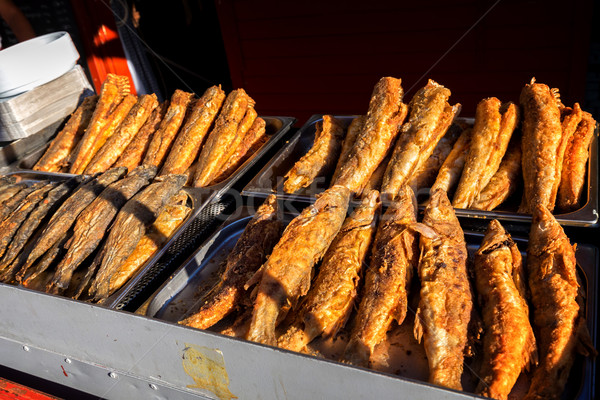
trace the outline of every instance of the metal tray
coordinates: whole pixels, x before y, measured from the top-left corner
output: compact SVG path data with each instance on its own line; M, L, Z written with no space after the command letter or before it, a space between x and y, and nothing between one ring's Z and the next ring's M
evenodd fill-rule
M294 194L288 194L283 191L283 177L291 169L295 162L307 152L312 146L316 129L316 123L322 120L322 114L315 114L306 123L289 141L261 170L244 188L242 194L250 196L266 197L271 194L276 193L278 197L292 201L313 202L316 195L329 187L330 176L318 178L308 187L300 190ZM583 194L583 207L573 212L555 215L557 221L566 226L594 226L598 221L598 128L591 143L587 174L587 190ZM491 211L485 211L465 209L455 209L457 216L461 217L485 219L496 219L507 221L531 223L531 215L521 214L508 210L501 205L499 210ZM356 116L354 115L334 116L347 126ZM425 188L417 193L420 204L428 197L429 189ZM464 120L470 119L458 118Z
M237 241L251 217L252 211L249 207L241 207L170 277L140 309L138 313L170 322L178 321L191 310L198 306L199 296L199 288L207 288L207 282L214 282L220 266ZM382 371L368 370L374 374L382 374L402 380L419 382L422 386L414 390L423 390L422 394L434 395L433 389L441 389L427 383L427 366L423 349L412 337L412 324L408 315L403 325L388 333L400 344L400 350L394 350L391 343L388 350L396 355L401 354L402 360L397 363L391 363ZM596 306L598 254L598 248L587 245L578 245L577 250L578 271L586 297L586 311L588 328L595 344L596 336ZM592 399L594 395L594 363L591 357L585 358L579 356L572 370L563 398L583 400ZM465 232L470 254L476 251L483 237L481 233ZM513 237L523 253L527 245L527 239ZM475 386L471 375L471 381L462 381L465 389ZM517 391L524 391L523 381L519 380L515 386ZM287 223L297 214L284 213L284 219ZM217 331L212 329L197 332L199 336ZM393 373L397 369L402 370L402 378ZM449 392L450 397L457 392ZM288 351L279 349L282 353ZM329 362L342 365L334 361ZM226 337L230 340L239 340ZM474 395L462 392L470 396Z
M9 142L0 142L0 173L5 173L14 171L16 168L14 167L19 160L30 155L31 152L38 149L42 146L46 146L50 138L54 136L58 128L62 126L62 122L57 122L27 137Z
M136 274L117 291L107 299L103 305L110 308L115 308L121 301L124 297L128 296L130 291L139 281L143 279L148 270L160 259L165 252L177 239L193 221L203 208L207 206L215 195L203 190L199 190L192 188L183 188L189 194L189 200L192 211L165 244L162 248L157 251L140 269ZM6 175L17 176L22 182L35 182L44 180L51 181L62 181L77 175L67 174L59 174L33 171L17 171Z
M236 181L240 178L273 146L280 140L295 122L296 118L277 116L260 116L266 121L266 132L269 139L234 172L228 178L217 184L201 188L207 191L216 192L217 198L230 189ZM0 170L12 171L31 170L35 164L43 154L51 142L47 140L41 147L37 141L38 147L28 146L29 152L24 156L15 162L2 168L2 164L0 162Z

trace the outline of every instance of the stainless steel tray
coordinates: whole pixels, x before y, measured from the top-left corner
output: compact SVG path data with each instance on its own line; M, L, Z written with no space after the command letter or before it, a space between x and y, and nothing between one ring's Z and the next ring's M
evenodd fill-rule
M241 207L174 273L140 309L138 313L170 322L177 322L198 306L199 296L199 288L207 288L207 282L214 282L220 266L236 242L251 218L252 210L247 207ZM598 255L598 248L587 245L577 245L578 272L586 295L586 305L587 323L594 343L596 339L596 306ZM369 371L376 375L383 374L401 380L410 382L427 381L427 367L424 361L424 350L410 337L407 341L402 335L412 336L412 324L406 328L411 322L407 315L407 321L392 334L402 340L402 351L413 356L404 356L402 377L386 372ZM594 398L595 366L591 357L585 358L578 356L567 385L564 398L581 400ZM464 232L470 253L476 251L483 237L481 233ZM433 390L441 389L424 382L418 382L424 386L416 388L433 396ZM514 237L523 254L527 244L527 239ZM297 214L286 213L283 218L288 222ZM217 334L210 329L206 331L198 331L198 335ZM388 369L394 371L398 365L390 365ZM225 336L226 340L240 340ZM448 391L450 397L457 392ZM470 396L474 395L467 393L461 393ZM522 387L516 390L526 390Z
M58 128L62 126L62 122L57 122L44 129L29 136L10 142L0 143L0 173L6 173L16 170L15 166L19 160L29 156L34 151L42 146L46 146L50 138L54 136Z
M191 223L201 210L208 205L215 195L207 191L190 188L183 188L189 194L189 200L192 211L165 244L162 248L157 251L140 269L136 274L117 291L107 299L104 305L110 308L115 308L125 296L128 296L130 291L139 281L143 279L147 272L162 256L165 252L177 239ZM16 176L20 180L24 182L35 182L44 180L49 181L63 181L76 175L66 174L60 174L32 171L17 171L6 175Z
M266 121L266 132L269 139L234 172L228 178L217 184L201 188L206 191L215 192L217 197L221 195L231 188L236 181L248 171L251 167L257 163L266 152L280 140L295 122L296 118L279 116L260 116ZM8 172L12 171L31 170L49 145L49 140L41 145L37 141L37 147L33 148L33 145L28 146L29 150L27 154L16 161L2 168L1 159L0 160L0 173L4 170Z
M272 159L268 161L258 174L243 189L242 195L264 197L276 193L278 197L292 201L313 202L316 195L329 187L330 176L317 179L311 186L304 188L293 194L286 194L282 189L284 175L291 169L295 162L307 152L312 146L316 129L316 123L322 120L322 114L315 114L306 123ZM589 160L587 170L587 190L583 194L583 207L573 212L555 215L556 219L563 225L574 226L591 226L597 224L599 216L598 211L598 130L596 130L590 148ZM488 219L496 219L507 221L531 223L531 215L520 214L501 205L497 211L485 211L465 209L456 209L456 214L460 217ZM341 115L336 117L347 125L357 116ZM429 189L424 189L417 194L420 203L428 197Z

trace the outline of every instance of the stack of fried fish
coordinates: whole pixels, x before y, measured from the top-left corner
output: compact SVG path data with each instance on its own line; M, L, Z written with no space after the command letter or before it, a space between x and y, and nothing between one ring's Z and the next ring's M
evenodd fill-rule
M345 186L335 185L318 196L317 201L291 220L282 234L276 197L272 194L259 209L226 259L222 279L211 289L204 292L197 308L189 310L181 324L207 330L220 322L218 332L285 349L324 356L362 367L376 368L376 353L394 329L399 329L405 321L411 300L418 304L413 320L414 338L423 344L429 367L429 383L463 391L465 356L469 354L476 358L468 372L479 381L472 389L475 393L497 399L507 399L520 376L525 375L529 384L527 399L560 398L577 353L594 354L585 319L583 296L579 288L574 248L551 213L541 205L536 205L524 266L522 252L497 220L491 221L480 245L470 262L463 231L445 191L439 189L432 195L421 222L417 221L415 197L409 185L404 185L382 214L379 191L373 190L366 194L359 205L347 216L350 191ZM320 353L316 338L343 342L344 348L338 358ZM471 335L478 328L479 336Z
M402 185L409 183L416 193L434 193L438 188L447 191L455 208L492 211L502 204L517 211L508 200L522 193L520 213L531 213L532 205L540 203L551 211L568 212L578 209L581 204L590 145L597 122L575 102L573 108L562 105L557 90L533 81L522 89L519 106L511 102L503 102L494 97L483 99L477 106L473 125L456 119L461 110L460 104L449 105L450 90L431 80L413 96L408 105L404 104L400 78L384 77L375 85L367 114L357 117L346 127L332 115L326 115L317 124L313 146L285 175L283 190L287 193L294 193L313 184L317 178L330 180L331 185L339 184L348 187L356 196L377 188L386 199L395 196Z
M191 212L189 195L181 189L188 178L184 175L173 174L156 177L157 167L150 165L136 167L128 173L127 167L116 167L99 174L81 175L65 180L17 181L14 175L0 178L1 221L0 280L6 283L14 283L56 294L98 302L103 302L133 276L157 250L161 248Z
M214 328L222 333L294 351L311 353L368 368L378 368L378 351L393 330L413 321L412 335L422 345L428 361L428 382L457 390L463 390L465 357L473 356L476 360L470 368L479 383L471 389L477 394L507 400L518 378L531 369L527 399L560 398L576 353L593 354L577 274L574 248L544 201L560 192L561 165L577 160L579 171L585 167L588 140L582 139L596 122L585 121L578 105L560 108L555 91L540 101L535 94L544 87L533 83L525 87L521 100L524 108L489 97L478 104L474 126L453 122L461 106L448 104L450 90L430 80L405 106L399 79L387 77L376 83L367 114L357 118L347 127L328 114L317 125L314 146L287 174L283 189L290 194L309 185L316 178L333 172L331 187L318 195L316 200L291 221L280 236L276 196L272 195L261 206L224 263L223 279L203 295L196 309L191 309L179 323L202 329ZM481 203L501 203L512 193L523 163L525 203L534 214L525 268L522 262L522 252L498 221L493 220L472 260L454 207L484 208ZM417 203L413 187L433 186L421 222L417 218ZM554 138L545 138L547 110L541 111L543 101L556 106ZM316 338L345 344L340 353L321 353ZM557 141L544 164L540 159L551 139ZM347 215L352 195L360 196L360 204ZM548 182L540 171L532 181L528 168L544 169ZM515 135L521 114L524 120L522 137ZM530 151L521 161L521 144ZM412 302L416 309L410 318L406 318ZM455 191L452 203L447 192Z
M131 170L140 165L154 165L157 169L157 175L184 174L188 176L187 184L199 187L213 185L226 179L242 165L267 139L265 121L258 116L254 108L255 102L243 89L234 90L227 96L220 86L209 87L198 99L193 94L177 89L169 100L160 105L155 94L137 96L131 95L128 78L109 73L103 84L99 95L87 97L71 116L33 168L38 171L53 172L68 172L74 174L94 174L115 167L126 167Z

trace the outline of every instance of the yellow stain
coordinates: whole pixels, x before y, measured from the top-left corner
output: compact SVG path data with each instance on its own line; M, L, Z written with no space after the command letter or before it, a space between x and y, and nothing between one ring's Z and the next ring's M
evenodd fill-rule
M232 394L229 389L229 380L222 353L218 350L186 343L182 353L183 363L183 369L194 381L194 385L186 385L191 389L203 389L213 392L220 400L226 400L237 399L238 397Z

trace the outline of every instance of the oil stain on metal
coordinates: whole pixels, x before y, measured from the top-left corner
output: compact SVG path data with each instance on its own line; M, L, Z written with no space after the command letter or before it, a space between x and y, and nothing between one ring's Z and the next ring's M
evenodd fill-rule
M221 400L226 400L237 399L238 397L232 394L229 389L229 379L221 351L206 347L186 343L182 353L182 362L184 371L194 380L194 384L186 386L191 389L204 389L212 392Z

